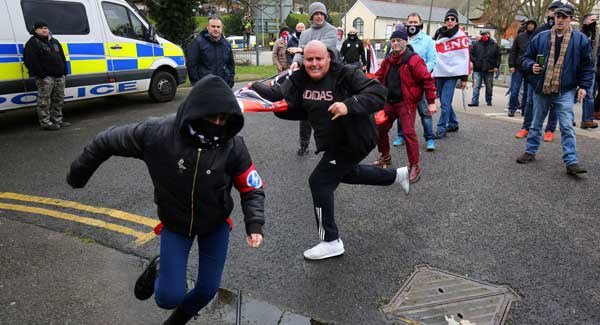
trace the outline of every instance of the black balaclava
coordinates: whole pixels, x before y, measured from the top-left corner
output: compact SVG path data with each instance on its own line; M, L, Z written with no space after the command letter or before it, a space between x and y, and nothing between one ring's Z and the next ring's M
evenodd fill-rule
M423 26L424 25L412 25L406 27L408 35L411 37L416 35L422 30Z
M595 34L595 31L597 26L597 22L595 21L589 24L583 24L582 27L582 32L588 36Z
M200 148L205 149L214 149L219 148L222 144L228 140L227 135L227 125L219 125L212 123L205 119L193 120L195 121L190 122L189 127L190 133Z
M302 32L297 31L295 31L296 38L298 38L299 40L301 33Z
M550 27L554 26L555 22L555 17L547 16L547 23L548 23Z
M348 33L348 38L351 40L356 40L357 38L357 34L352 34Z

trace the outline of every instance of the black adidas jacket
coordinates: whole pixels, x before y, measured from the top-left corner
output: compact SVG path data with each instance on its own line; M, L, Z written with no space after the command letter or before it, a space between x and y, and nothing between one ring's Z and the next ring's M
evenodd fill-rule
M210 232L227 220L233 209L233 202L230 192L234 184L240 194L247 234L261 233L264 222L264 195L262 181L255 169L243 139L236 135L243 127L244 119L236 99L227 84L221 79L211 74L198 82L175 114L156 119L149 119L140 123L111 128L98 134L84 149L83 153L72 163L67 179L68 183L75 188L83 187L100 164L112 156L139 158L145 162L154 185L154 199L158 209L158 215L165 228L186 236L202 235ZM227 113L231 116L227 122L228 130L227 140L220 147L210 150L200 149L190 134L188 126L190 122L216 113Z
M332 125L333 129L326 132L319 132L315 128L315 139L317 151L339 151L356 158L364 157L375 147L377 140L377 128L374 121L373 113L382 109L385 101L386 90L378 81L367 78L360 69L350 66L346 66L332 62L330 68L329 75L332 79L335 86L333 90L333 102L343 102L348 107L348 114L333 121ZM277 117L289 120L310 120L313 127L328 123L312 123L315 118L329 118L333 117L313 114L308 114L303 105L303 94L309 77L303 68L294 72L291 77L278 86L268 87L260 83L254 83L252 88L264 97L272 101L285 99L288 105L288 111L275 113ZM323 133L327 136L318 136Z
M48 76L55 77L61 77L67 75L67 65L64 53L60 43L54 37L46 38L35 35L29 39L24 48L24 62L29 71L29 75L32 77L44 78Z

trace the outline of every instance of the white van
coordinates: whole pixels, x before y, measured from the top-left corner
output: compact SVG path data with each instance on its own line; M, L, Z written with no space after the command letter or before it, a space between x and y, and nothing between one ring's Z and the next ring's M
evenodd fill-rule
M245 43L245 37L241 36L230 36L226 38L229 42L234 50L237 49L244 49ZM252 35L251 34L250 39L251 48L254 48L256 45L256 36Z
M29 77L28 71L23 62L23 49L33 32L33 24L37 21L43 21L47 23L52 34L62 45L66 58L69 72L66 79L65 101L71 101L127 93L147 91L152 99L159 102L170 101L175 95L178 85L185 82L187 75L183 50L174 44L156 35L156 31L128 0L0 0L0 111L36 105L37 93L34 79Z

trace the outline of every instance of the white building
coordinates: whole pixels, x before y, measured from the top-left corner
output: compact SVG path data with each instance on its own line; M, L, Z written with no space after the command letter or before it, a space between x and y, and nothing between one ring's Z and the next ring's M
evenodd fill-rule
M429 18L431 20L430 33L432 36L438 28L444 26L444 18L448 8L431 7L431 16L430 15L430 7L426 6L401 3L396 3L373 0L358 0L348 11L342 18L342 26L346 34L349 28L355 27L360 38L368 38L378 40L388 39L394 30L394 26L401 22L405 23L408 14L415 12L422 17L424 24L423 30L427 32ZM475 33L479 31L466 17L459 13L459 22L471 36Z

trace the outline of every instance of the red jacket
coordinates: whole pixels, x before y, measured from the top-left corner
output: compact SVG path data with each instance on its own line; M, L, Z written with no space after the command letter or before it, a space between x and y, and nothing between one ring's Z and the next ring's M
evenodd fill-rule
M412 51L409 47L400 57L391 55L382 62L380 68L375 74L378 81L386 87L386 76L392 64L400 64L400 78L403 98L410 107L416 109L417 104L422 98L424 91L429 104L435 103L436 94L435 83L423 59Z

